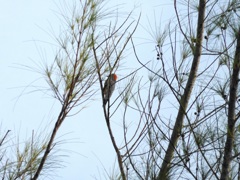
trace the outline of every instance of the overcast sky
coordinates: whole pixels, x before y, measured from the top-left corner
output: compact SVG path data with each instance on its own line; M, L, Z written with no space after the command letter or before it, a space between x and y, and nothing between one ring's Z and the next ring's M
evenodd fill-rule
M58 15L62 0L58 1L40 0L36 1L28 0L9 0L5 1L1 1L0 12L1 31L0 36L0 73L1 71L0 81L1 137L7 129L11 130L10 141L15 142L19 138L21 144L32 135L32 129L36 132L49 132L53 126L58 114L60 107L59 103L48 95L45 91L38 91L47 85L39 72L42 62L51 62L54 56L56 43L50 34L54 31L56 36L64 27L64 23L61 23ZM115 160L115 153L109 138L102 111L101 110L101 103L100 99L95 102L90 104L87 108L79 114L66 120L63 124L58 135L57 141L62 141L63 143L59 148L59 154L67 155L59 158L65 166L53 173L47 178L56 180L73 179L87 180L90 179L106 179L104 176L104 171L111 173ZM152 0L139 0L131 1L127 0L121 1L110 0L109 6L114 5L121 4L119 11L129 12L134 9L134 19L141 11L141 18L140 25L134 37L138 45L139 55L146 62L155 58L154 45L150 35L146 31L150 23L154 28L155 24L165 26L174 13L171 4L164 4L160 1ZM132 69L138 65L133 55L129 54L126 58ZM121 130L118 117L113 120L113 124ZM122 71L118 73L119 77L124 77L126 72ZM119 92L116 89L115 96ZM12 151L15 150L13 146Z

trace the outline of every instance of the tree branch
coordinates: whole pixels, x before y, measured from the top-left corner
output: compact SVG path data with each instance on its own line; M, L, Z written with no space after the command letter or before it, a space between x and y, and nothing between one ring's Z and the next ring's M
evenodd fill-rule
M173 157L174 151L181 133L183 122L190 97L196 78L198 67L199 65L202 48L202 43L204 28L204 24L205 10L206 4L205 0L199 0L198 24L197 29L197 37L196 44L193 50L194 55L191 69L189 77L185 88L184 93L181 97L179 110L171 137L163 162L157 179L161 180L167 177L168 174L171 166L171 162ZM176 5L176 0L174 1ZM181 26L181 24L178 25Z

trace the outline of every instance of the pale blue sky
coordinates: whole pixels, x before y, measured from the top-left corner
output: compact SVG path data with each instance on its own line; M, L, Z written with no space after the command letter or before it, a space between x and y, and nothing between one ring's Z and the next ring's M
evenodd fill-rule
M19 1L15 0L9 0L5 1L1 1L0 12L1 31L0 36L0 70L1 74L0 81L0 93L1 99L0 103L1 113L1 131L11 129L11 140L14 142L19 136L20 142L23 142L31 136L32 130L39 132L47 127L47 131L51 130L54 124L50 121L55 121L59 111L59 103L42 91L34 91L47 86L41 75L35 71L43 61L51 62L54 56L54 50L56 42L49 35L52 31L56 32L56 37L60 29L64 28L64 24L59 21L58 13L59 9L57 6L61 1L37 0L39 1L23 0ZM66 142L60 146L60 153L69 157L60 158L64 163L65 167L53 173L45 179L63 180L65 179L78 180L99 179L105 179L103 167L110 173L115 161L115 153L109 138L101 109L100 99L94 103L91 103L86 110L75 116L66 120L63 124L58 134L59 140ZM146 62L155 58L154 45L149 34L143 29L149 26L147 19L149 19L153 27L155 22L154 17L154 13L157 19L156 24L161 18L161 24L164 28L167 21L173 14L173 7L169 4L161 5L161 1L149 0L150 1L136 0L129 3L129 0L117 1L112 0L109 5L122 3L120 11L129 12L135 7L134 16L136 18L140 11L142 15L139 27L135 35L139 56ZM126 60L130 65L130 70L137 66L136 61L133 55L129 54ZM119 126L119 130L116 134L122 132L117 117L113 123L115 127ZM124 77L125 72L121 71L119 77ZM24 65L31 67L31 69L24 68ZM115 91L115 95L119 92ZM128 53L131 53L130 49Z

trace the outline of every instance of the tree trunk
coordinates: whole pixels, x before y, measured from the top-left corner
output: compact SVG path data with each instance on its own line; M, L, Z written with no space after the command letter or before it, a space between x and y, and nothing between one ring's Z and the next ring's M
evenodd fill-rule
M196 78L198 68L200 60L200 58L202 50L202 42L204 29L205 7L206 3L205 0L199 0L199 7L198 20L197 31L196 44L193 49L194 56L189 77L183 94L181 97L180 101L180 105L178 113L174 127L170 141L162 164L161 169L158 175L157 179L159 180L163 180L167 178L168 176L169 171L175 148L181 133L182 127L183 122L190 97Z
M227 133L227 137L224 150L224 157L222 167L221 180L225 180L228 179L229 171L230 164L232 160L231 155L232 157L232 152L234 141L234 132L236 119L235 118L235 110L237 94L238 86L239 77L238 79L239 74L240 64L240 28L237 35L237 45L236 49L235 54L233 65L233 72L232 72L229 96L228 109L228 122Z

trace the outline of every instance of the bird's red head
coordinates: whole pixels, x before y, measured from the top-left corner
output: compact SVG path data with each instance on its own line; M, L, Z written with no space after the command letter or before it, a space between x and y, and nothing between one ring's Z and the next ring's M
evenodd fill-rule
M112 74L113 79L116 81L117 79L117 75L116 74Z

